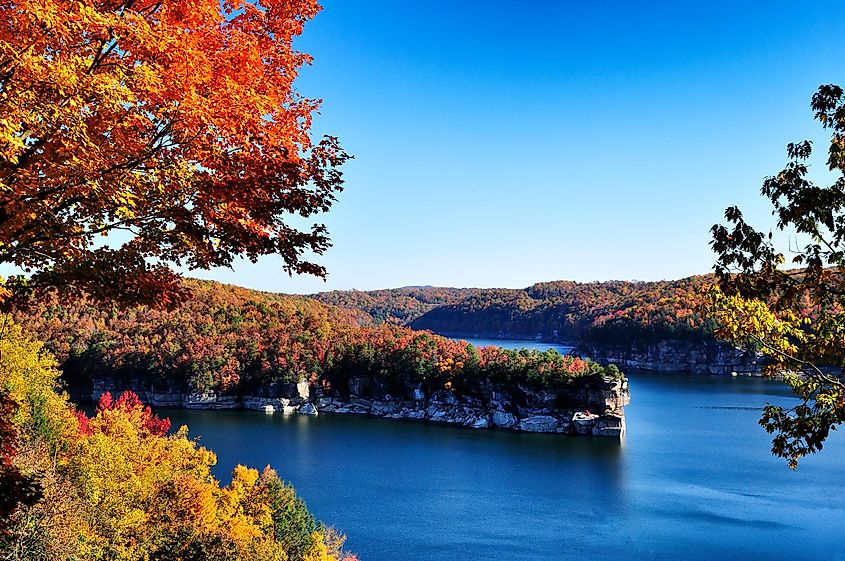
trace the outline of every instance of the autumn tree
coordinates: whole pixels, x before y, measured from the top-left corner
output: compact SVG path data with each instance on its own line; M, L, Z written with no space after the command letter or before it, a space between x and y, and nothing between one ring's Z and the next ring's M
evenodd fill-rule
M104 394L93 417L75 411L64 394L58 393L59 371L40 343L33 341L14 324L0 340L0 514L0 559L15 561L47 561L139 559L194 561L221 559L246 561L321 560L353 559L342 552L342 537L318 524L299 497L268 469L261 476L257 470L236 465L230 485L222 486L210 473L217 457L188 437L186 426L171 433L169 421L157 417L129 391L116 398Z
M20 467L15 464L18 445L18 431L12 421L16 404L0 389L0 544L8 536L12 517L21 507L33 505L42 497L42 490L35 476L23 473Z
M795 468L800 458L821 449L830 432L845 420L845 96L840 86L824 85L812 97L812 108L818 121L831 132L826 168L834 175L831 185L817 185L809 177L812 144L808 141L789 144L787 150L789 161L781 172L764 180L761 193L771 201L777 229L797 233L800 242L792 249L791 268L786 267L786 256L774 246L772 233L765 234L748 225L738 207L727 208L725 215L728 225L714 225L712 247L718 255L716 270L719 282L710 292L709 311L720 323L718 335L736 344L752 347L768 356L767 374L781 375L800 400L794 408L766 405L760 424L774 436L772 450L775 455L785 458L791 468Z
M332 136L313 142L309 126L320 101L299 96L292 83L310 56L296 51L291 43L320 8L315 0L93 0L9 0L0 4L0 258L30 274L9 284L19 290L49 287L86 292L97 299L168 304L179 300L183 290L171 265L200 269L233 264L234 258L280 254L287 272L325 275L324 267L310 261L310 254L320 254L330 245L325 226L304 220L329 209L343 185L339 168L348 157Z

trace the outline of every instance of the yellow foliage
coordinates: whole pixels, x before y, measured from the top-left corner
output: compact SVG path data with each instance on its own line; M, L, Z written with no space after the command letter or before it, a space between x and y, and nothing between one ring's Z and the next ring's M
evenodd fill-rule
M181 559L218 559L252 561L287 561L286 551L274 534L273 509L265 482L256 470L240 465L233 470L231 485L222 488L210 473L217 456L188 438L186 426L166 436L148 428L149 414L139 405L102 407L95 416L80 424L66 397L56 392L58 374L53 359L44 353L40 344L29 340L17 326L9 326L0 340L0 388L9 394L18 406L15 422L24 436L16 462L25 472L39 474L45 497L32 507L23 508L16 514L9 541L0 540L3 559L18 561L61 561L80 560L139 561L154 558ZM334 561L341 555L342 536L330 531L312 533L308 561Z
M12 422L31 439L37 437L54 447L60 443L70 441L76 431L76 423L67 401L67 396L57 392L59 372L54 359L43 350L43 345L28 338L17 325L11 324L7 316L0 320L5 326L0 333L0 390L7 394L18 407Z
M312 545L311 549L306 554L303 559L303 561L331 561L327 547L323 539L323 535L319 532L313 532L311 535Z
M706 312L719 323L718 336L738 345L749 343L757 344L761 351L779 361L786 355L794 355L797 351L797 345L806 343L809 332L806 328L811 325L811 320L801 316L790 310L783 310L776 313L769 307L767 303L757 299L747 299L737 295L725 295L718 286L710 286L707 293Z

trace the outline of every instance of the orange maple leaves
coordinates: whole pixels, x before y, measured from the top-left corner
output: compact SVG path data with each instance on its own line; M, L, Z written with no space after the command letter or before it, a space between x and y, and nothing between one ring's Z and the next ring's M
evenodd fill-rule
M348 157L331 136L313 144L310 134L311 117L319 102L299 96L292 86L300 68L311 59L293 48L293 39L320 8L315 0L268 0L220 3L216 0L107 1L47 0L14 0L0 4L0 183L0 261L14 263L36 274L28 285L82 288L95 297L169 303L161 295L178 296L179 284L168 264L183 264L195 269L229 265L238 255L253 259L266 254L281 254L286 271L324 275L324 268L303 258L304 252L321 253L330 245L324 225L298 230L284 220L292 213L305 217L329 210L343 184L339 168Z

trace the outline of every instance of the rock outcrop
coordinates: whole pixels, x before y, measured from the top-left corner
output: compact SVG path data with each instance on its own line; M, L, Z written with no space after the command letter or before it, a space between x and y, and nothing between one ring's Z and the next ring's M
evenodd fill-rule
M761 375L762 357L757 354L744 351L715 340L699 342L690 342L675 340L664 340L653 344L641 344L626 346L600 345L583 345L578 347L577 354L587 357L598 362L615 364L624 369L634 369L646 371L722 375Z
M134 391L142 401L156 407L181 407L191 409L250 409L271 413L315 415L322 412L367 415L391 419L421 420L478 429L497 428L518 431L619 437L625 433L624 406L630 402L627 380L607 377L576 378L555 390L483 383L472 393L460 394L447 388L429 392L419 385L406 387L402 392L386 392L376 380L353 378L349 380L349 391L343 394L335 390L329 395L311 395L307 384L275 384L260 390L260 395L223 395L183 391L178 387L151 383L140 378L124 378L117 379L95 379L87 389L70 387L72 397L79 401L96 401L106 390L116 394L126 390Z
M473 395L461 395L448 390L437 390L428 395L419 387L408 387L402 396L379 392L372 380L351 380L350 389L370 388L366 395L357 394L322 396L315 401L318 411L331 413L368 415L392 419L423 420L478 429L497 428L528 432L556 433L619 437L625 433L624 406L630 402L627 379L610 378L576 379L561 389L540 391L519 386L511 387L489 384Z

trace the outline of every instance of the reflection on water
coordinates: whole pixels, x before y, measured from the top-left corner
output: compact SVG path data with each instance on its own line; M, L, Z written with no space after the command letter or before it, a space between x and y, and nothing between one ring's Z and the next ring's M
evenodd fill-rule
M318 516L349 534L349 546L367 561L520 559L676 560L753 559L765 560L844 559L845 539L840 527L845 519L845 484L840 471L845 462L845 442L835 433L822 455L806 459L795 473L769 454L769 437L755 424L765 402L790 403L789 393L779 383L758 379L632 374L631 379L632 403L627 409L629 431L624 441L468 429L349 416L287 417L250 412L165 411L176 424L189 423L193 434L219 454L216 475L225 481L236 462L260 468L270 462L284 478L292 482Z

